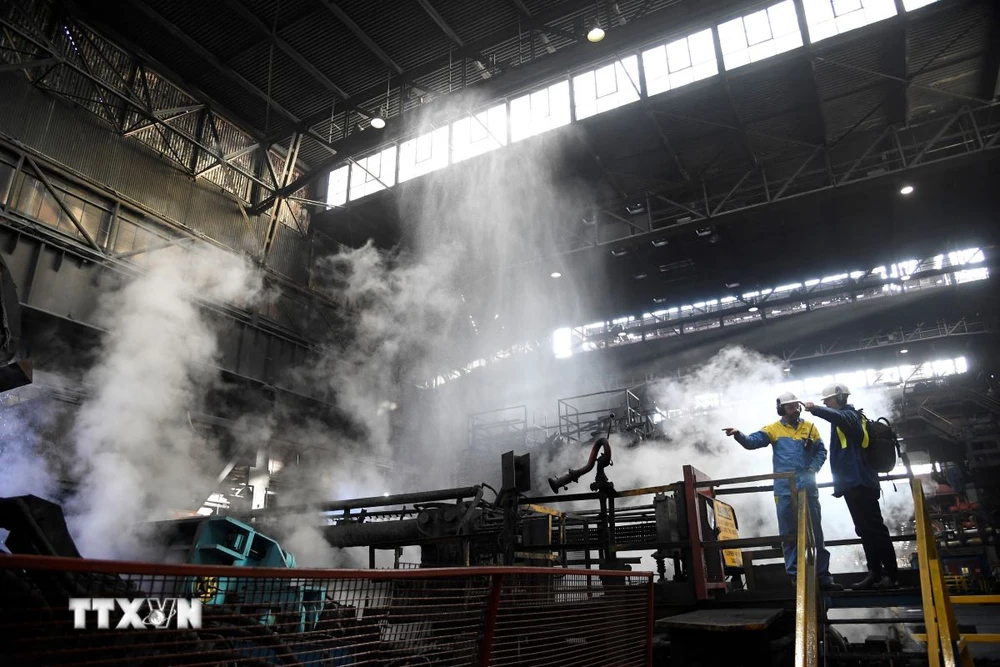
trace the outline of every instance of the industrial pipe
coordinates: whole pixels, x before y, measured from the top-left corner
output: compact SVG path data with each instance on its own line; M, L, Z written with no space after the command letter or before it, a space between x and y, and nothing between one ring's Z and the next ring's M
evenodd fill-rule
M323 534L326 540L331 546L339 548L386 545L403 545L415 543L421 538L418 521L413 519L371 522L359 522L347 521L322 528Z
M576 469L570 469L567 474L557 478L549 478L548 482L554 493L558 494L560 488L567 486L571 482L578 482L581 477L591 471L598 462L598 452L603 448L603 453L601 456L602 466L607 466L611 460L611 449L610 444L607 438L600 438L593 444L587 464L583 467Z
M453 500L461 500L476 496L482 488L478 486L462 487L423 492L419 492L382 496L331 501L313 504L268 508L253 511L243 515L255 518L271 516L288 513L333 512L347 510L404 505L410 505L433 502Z

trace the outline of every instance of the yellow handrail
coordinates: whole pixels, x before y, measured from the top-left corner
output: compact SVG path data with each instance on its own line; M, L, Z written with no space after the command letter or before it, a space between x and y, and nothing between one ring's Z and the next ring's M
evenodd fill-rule
M995 641L996 635L959 635L951 597L947 590L929 515L926 507L922 485L920 479L912 479L911 486L914 502L918 548L918 560L922 598L928 648L928 659L930 667L958 667L972 667L973 663L968 647L968 643ZM994 603L997 596L979 596L983 599L973 602L974 596L961 596L960 603Z
M796 605L795 667L818 667L818 622L817 618L818 596L818 583L816 567L816 546L812 528L807 495L805 490L799 490L797 494L797 531L796 536L797 552Z

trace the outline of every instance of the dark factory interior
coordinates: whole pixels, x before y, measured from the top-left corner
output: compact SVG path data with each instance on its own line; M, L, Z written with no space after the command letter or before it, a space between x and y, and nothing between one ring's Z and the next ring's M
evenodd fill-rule
M1000 3L995 0L154 0L6 0L0 12L0 663L14 665L300 665L883 666L1000 665L1000 380L1000 292L995 282L1000 214Z

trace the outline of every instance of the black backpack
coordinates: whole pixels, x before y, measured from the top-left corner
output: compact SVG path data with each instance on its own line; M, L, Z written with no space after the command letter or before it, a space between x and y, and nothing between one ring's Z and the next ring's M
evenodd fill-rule
M897 436L890 422L884 417L875 420L871 420L859 410L863 423L868 435L869 443L868 447L863 450L863 456L866 463L873 471L880 473L889 473L896 467L897 454L901 454Z

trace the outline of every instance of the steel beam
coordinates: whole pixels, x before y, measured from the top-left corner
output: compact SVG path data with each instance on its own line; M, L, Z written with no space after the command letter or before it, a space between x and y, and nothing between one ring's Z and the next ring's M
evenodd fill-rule
M234 70L179 28L145 3L140 0L126 0L126 2L136 10L145 15L178 42L183 45L219 72L237 84L250 94L262 100L292 124L299 122L297 117L278 103L270 96Z
M954 92L931 86L914 83L904 78L870 69L836 61L824 57L816 56L816 60L821 62L839 67L844 69L882 78L904 84L912 87L918 89L967 102L972 102L979 106L988 106L992 104L992 100L987 100Z
M53 57L48 57L14 63L0 63L0 73L6 73L6 72L36 69L42 67L58 64L59 60Z
M774 196L772 200L777 200L781 198L790 185L799 177L804 170L814 159L821 150L822 147L817 147L809 156L798 168L794 173L784 184Z
M66 205L59 193L45 174L35 161L29 156L24 156L27 162L49 192L52 197L91 247L103 255L107 252L99 246L77 217L75 213Z
M366 117L371 117L370 113L350 101L350 96L341 88L311 63L300 53L278 34L273 34L270 28L238 0L225 0L232 10L257 30L270 38L277 47L283 52L297 65L327 89L342 100L346 101L348 106Z
M380 61L397 74L403 75L403 70L357 23L332 0L318 0L322 6L355 35Z
M102 81L98 81L105 93L116 97L153 125L160 125L174 133L186 141L198 144L200 149L218 159L220 156L218 152L209 147L199 143L182 131L169 125L159 118L137 99L132 98L137 95L131 89L128 94L121 92L115 87ZM63 65L69 67L79 74L89 79L91 75L83 68L75 63L64 59L56 53L53 47L45 43L38 38L26 32L20 27L0 19L0 23L37 47L46 50ZM266 185L251 174L234 165L228 165L240 174L266 187ZM55 88L45 88L54 93L67 96L67 94Z

